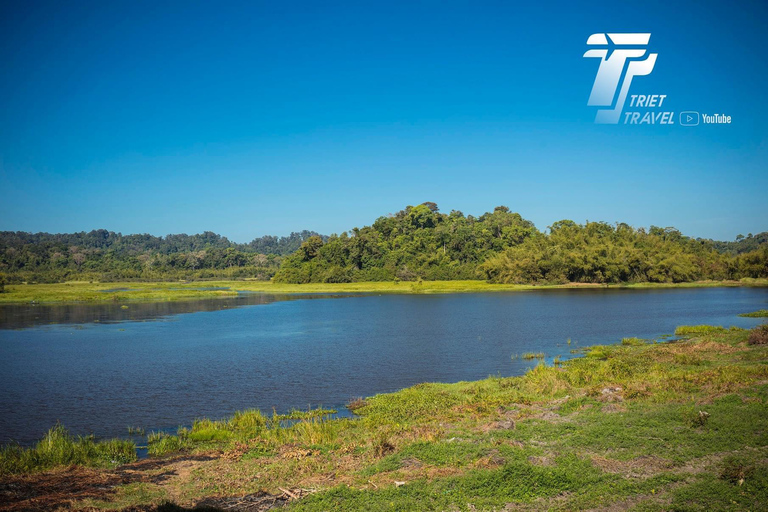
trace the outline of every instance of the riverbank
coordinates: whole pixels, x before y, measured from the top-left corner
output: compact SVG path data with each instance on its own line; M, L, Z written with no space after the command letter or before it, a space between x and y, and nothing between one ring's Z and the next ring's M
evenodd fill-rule
M24 284L6 285L4 293L0 293L0 304L92 302L167 301L236 296L238 292L254 292L284 294L319 293L386 293L401 294L422 293L427 294L450 293L527 291L531 290L589 288L608 289L627 288L634 289L760 286L768 286L768 279L744 279L740 281L703 281L683 283L630 283L606 285L600 284L576 283L557 285L524 285L494 284L483 281L372 282L305 284L291 284L252 280L232 281L154 282L140 282L96 283L76 281L58 284Z
M287 505L290 510L534 510L549 509L562 510L758 510L768 499L768 327L736 329L687 327L687 339L662 344L627 338L621 344L583 349L583 356L552 366L540 365L523 376L446 384L421 384L395 393L354 400L350 405L360 416L353 419L330 419L321 412L297 417L290 423L249 410L222 421L202 420L174 435L150 434L150 459L112 468L103 456L93 463L101 469L78 466L12 476L5 451L0 488L6 500L1 510L52 509L66 505L74 509L189 510L181 507L208 506L208 510L265 510L274 505Z

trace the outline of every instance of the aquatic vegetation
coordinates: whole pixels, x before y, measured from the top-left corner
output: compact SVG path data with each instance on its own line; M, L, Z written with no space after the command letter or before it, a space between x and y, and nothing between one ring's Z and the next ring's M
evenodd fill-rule
M523 360L543 359L546 357L545 354L540 352L536 353L528 352L529 353L525 353L521 356Z
M675 335L680 336L700 335L720 333L725 333L729 331L736 331L741 329L737 327L731 327L729 330L721 326L701 325L695 326L680 326L675 329Z
M748 313L739 314L738 316L742 317L761 318L768 317L768 309L762 309L760 310Z

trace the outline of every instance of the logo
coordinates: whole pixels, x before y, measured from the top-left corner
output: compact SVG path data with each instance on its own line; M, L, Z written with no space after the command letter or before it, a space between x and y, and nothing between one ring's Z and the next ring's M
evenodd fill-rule
M582 57L597 58L601 59L589 100L588 106L599 107L594 121L598 124L618 124L634 76L645 76L653 72L658 53L646 53L651 33L595 33L588 38L587 45L596 47L587 51Z
M695 111L685 111L680 113L680 124L683 126L697 126L699 123L699 113Z

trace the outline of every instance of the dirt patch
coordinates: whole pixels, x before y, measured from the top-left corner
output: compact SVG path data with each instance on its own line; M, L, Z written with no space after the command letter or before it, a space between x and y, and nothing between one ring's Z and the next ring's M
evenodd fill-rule
M209 508L229 511L246 512L258 512L265 511L280 507L295 499L299 499L309 494L314 491L303 489L281 489L283 494L274 495L263 492L237 497L217 497L207 498L196 504L197 508L209 507Z
M612 473L621 474L627 477L648 477L673 468L672 462L666 459L654 456L643 456L627 461L621 461L596 455L591 458L594 465L606 472Z
M205 457L183 457L174 459L160 460L149 459L122 466L114 470L101 470L76 466L28 475L10 476L3 477L0 481L0 511L47 511L70 507L77 502L87 499L103 500L108 501L113 498L119 486L134 483L144 483L163 484L178 474L178 464L199 462L212 459Z
M601 412L606 413L622 413L627 411L627 407L618 403L612 402L608 403L601 408Z
M538 466L551 467L555 466L555 462L553 457L547 456L529 456L527 460L532 464Z
M132 478L128 475L121 475L80 467L73 467L55 471L31 475L5 477L0 484L0 511L38 511L53 510L63 507L69 507L73 502L88 498L107 499L114 494L116 486L141 481L141 478Z

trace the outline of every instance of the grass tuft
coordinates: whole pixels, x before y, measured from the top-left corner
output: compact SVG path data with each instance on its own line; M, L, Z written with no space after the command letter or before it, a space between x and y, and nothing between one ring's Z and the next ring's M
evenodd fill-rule
M38 472L60 466L78 465L89 466L112 467L136 460L136 447L132 441L114 439L116 440L96 441L93 436L72 437L62 425L56 425L50 429L44 437L33 447L22 447L18 445L11 445L0 448L0 475Z

